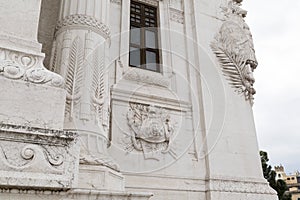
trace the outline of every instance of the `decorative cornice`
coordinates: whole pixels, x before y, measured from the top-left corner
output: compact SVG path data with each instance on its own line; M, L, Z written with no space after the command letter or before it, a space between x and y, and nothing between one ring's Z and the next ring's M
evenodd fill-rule
M73 14L75 15L70 15L65 18L57 23L56 28L56 34L67 28L68 29L86 29L91 30L101 35L106 39L109 39L110 37L110 31L108 26L101 22L97 19L95 17L81 14Z
M22 140L29 142L37 142L36 137L37 136L39 137L38 138L46 140L46 137L48 142L51 142L53 139L58 138L63 139L67 141L69 140L73 140L77 138L78 134L75 132L60 130L44 129L27 126L18 125L6 124L1 123L0 126L0 131L3 135L0 136L1 140L15 140L15 139L11 133L20 134L20 138L22 134L23 135ZM3 134L5 133L7 133L8 134Z

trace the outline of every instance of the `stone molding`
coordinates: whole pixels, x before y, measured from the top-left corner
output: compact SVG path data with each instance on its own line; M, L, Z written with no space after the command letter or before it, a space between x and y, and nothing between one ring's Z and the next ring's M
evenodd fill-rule
M46 143L51 143L59 145L59 144L64 145L66 145L66 143L63 144L56 140L58 138L64 139L64 141L63 142L71 140L73 140L78 137L76 136L78 135L76 132L60 130L44 129L27 126L17 125L5 124L1 123L0 126L0 131L3 133L15 132L16 133L25 133L28 135L22 134L18 135L19 139L23 139L21 140L29 143L36 142L37 136L38 134L38 138L42 139L47 140ZM14 140L14 136L7 135L4 137L0 136L1 140Z
M170 20L171 20L178 23L183 24L184 24L184 11L179 10L174 8L170 8Z
M20 52L25 51L28 53L36 55L43 55L39 52L41 52L42 46L40 43L33 41L29 41L15 36L10 33L0 32L0 40L1 48L5 49L9 49L14 51L18 51Z
M155 94L150 94L146 92L148 91L139 91L135 92L121 87L115 87L111 89L112 98L113 100L128 104L128 102L138 102L142 104L151 104L170 110L181 112L190 112L192 108L190 102L180 100L180 99L169 96L169 97L157 95L157 90ZM169 91L164 88L163 88L158 92L161 93L168 93Z
M254 194L268 194L273 195L277 193L269 187L268 183L257 182L253 182L228 180L209 180L208 185L208 187L210 191L227 192L245 193Z
M134 68L131 68L124 72L123 77L124 79L132 81L140 82L151 85L155 85L168 88L170 84L170 81L161 74L156 72L152 72L147 70L143 70ZM122 66L122 63L119 63L120 66Z
M21 80L37 84L43 84L62 88L64 85L64 81L62 77L57 74L47 70L43 65L43 61L44 57L28 54L21 52L13 51L6 49L0 49L0 54L2 58L0 58L0 76L10 79L17 80Z
M56 26L56 34L61 32L65 30L66 29L86 29L94 31L94 32L99 34L105 38L105 39L109 39L111 36L111 34L108 26L104 24L94 17L92 16L80 14L73 14L75 15L70 15L66 17L62 20L58 21L57 25Z
M156 8L159 4L159 1L162 1L160 0L138 0L136 1L140 1L140 2L154 6L156 6Z
M28 196L32 200L48 199L69 199L80 200L84 199L95 200L99 200L99 198L103 200L122 200L126 199L135 200L147 200L154 195L152 193L142 192L119 192L111 191L113 192L97 190L79 189L75 189L67 191L44 190L22 189L12 189L0 188L0 191L1 197L8 197L11 199L13 195L21 199L21 198L25 196L29 199Z

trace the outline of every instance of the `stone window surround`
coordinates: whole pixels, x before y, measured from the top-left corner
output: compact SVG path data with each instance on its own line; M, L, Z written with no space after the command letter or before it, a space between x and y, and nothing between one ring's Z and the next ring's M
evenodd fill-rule
M157 6L153 6L149 4L144 3L141 1L131 0L131 4L135 5L140 6L141 9L138 14L133 11L130 11L130 26L140 28L140 37L139 44L133 43L130 40L130 48L138 48L140 52L140 62L141 66L131 66L129 62L130 67L135 67L147 70L158 72L160 72L160 66L159 66L161 62L159 38L159 27L158 8ZM156 58L156 69L148 69L147 64L146 53L147 51L155 54ZM155 34L154 42L154 46L150 47L147 47L146 42L146 31L149 30L153 33ZM147 17L146 12L147 11L143 12L143 8L152 10L154 12L154 16L150 17L153 22L151 26L149 20L148 25L145 21ZM135 15L139 15L140 17L140 22L132 21L132 14ZM132 28L130 28L130 33L132 30ZM131 60L130 56L129 55L129 60Z
M168 31L170 26L169 17L168 13L164 12L169 7L168 2L160 0L135 0L151 5L156 2L158 9L158 20L160 29L164 32L159 31L158 38L159 47L160 51L160 62L162 66L160 73L155 72L151 72L147 75L153 74L157 79L158 76L162 79L169 81L172 74L173 69L171 59L171 54L170 52L171 48L170 41L166 38L170 38L170 32ZM120 39L120 58L119 62L123 64L121 68L118 64L117 67L117 80L122 79L123 75L126 74L132 70L132 67L129 67L129 54L130 34L121 34ZM128 33L130 29L130 0L122 0L121 11L121 33ZM135 68L134 71L142 74L145 70L143 69Z

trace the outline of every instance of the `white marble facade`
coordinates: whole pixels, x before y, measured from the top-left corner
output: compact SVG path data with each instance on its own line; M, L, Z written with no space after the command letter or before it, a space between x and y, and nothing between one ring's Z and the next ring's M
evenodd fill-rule
M268 185L262 174L252 110L255 91L253 72L257 66L251 33L245 21L247 13L241 6L242 0L133 0L157 8L159 63L161 69L157 72L129 66L130 24L130 0L0 0L1 29L0 34L0 133L0 199L46 199L60 200L83 199L110 199L193 200L276 200L276 194Z

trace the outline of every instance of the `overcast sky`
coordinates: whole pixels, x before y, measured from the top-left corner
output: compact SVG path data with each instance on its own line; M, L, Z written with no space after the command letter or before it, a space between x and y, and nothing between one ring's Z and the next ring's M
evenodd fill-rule
M281 164L285 167L285 171L290 173L300 169L300 63L300 0L244 0L243 8L249 11L246 20L252 31L254 42L259 64L255 74L256 80L255 87L257 91L257 95L255 96L254 113L260 149L268 152L272 166Z

